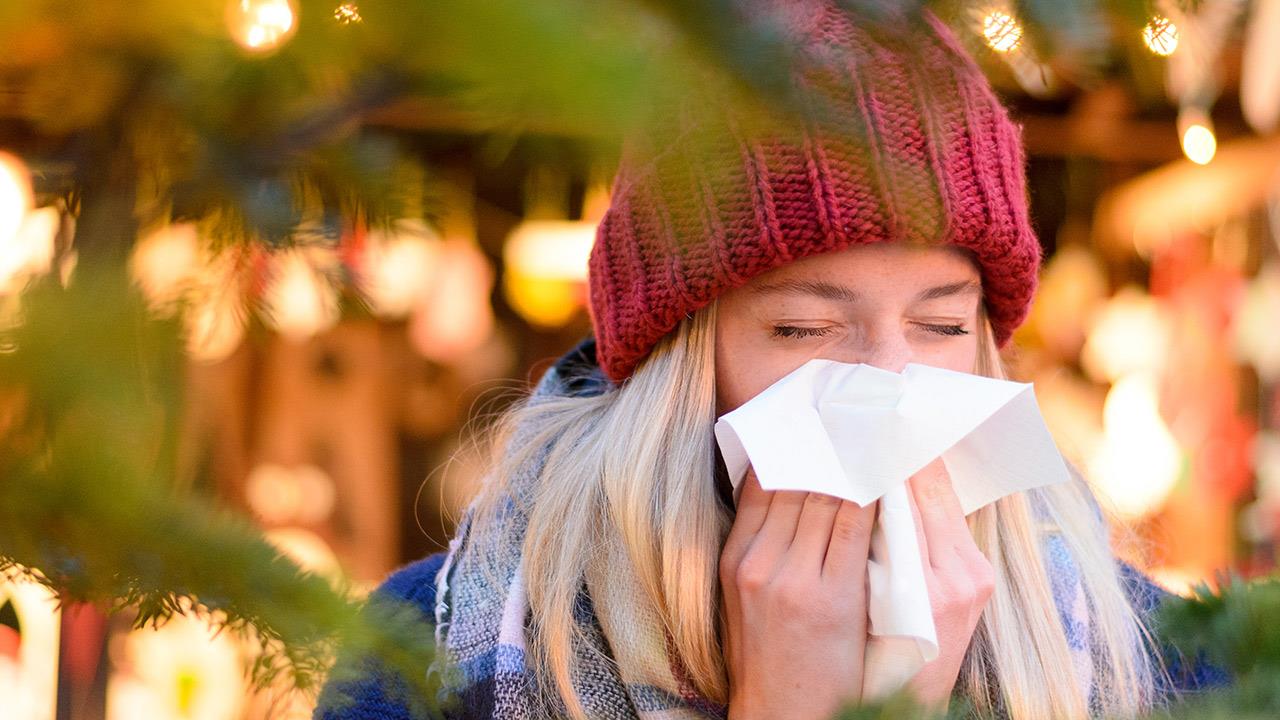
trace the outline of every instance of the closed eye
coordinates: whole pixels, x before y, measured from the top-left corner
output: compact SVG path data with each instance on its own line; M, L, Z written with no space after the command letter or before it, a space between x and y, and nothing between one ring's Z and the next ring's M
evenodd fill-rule
M811 327L779 325L774 327L772 333L773 337L795 338L815 337L824 336L834 332L835 328L829 326L825 327Z
M969 331L964 328L963 325L918 323L918 326L929 332L949 336L960 336L969 334Z

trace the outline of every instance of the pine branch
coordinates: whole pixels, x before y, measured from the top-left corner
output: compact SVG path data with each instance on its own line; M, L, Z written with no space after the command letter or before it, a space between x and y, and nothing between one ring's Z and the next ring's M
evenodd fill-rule
M175 491L170 480L180 352L174 324L147 319L143 301L119 274L99 275L84 267L68 290L51 279L28 291L25 323L11 335L17 351L0 355L0 404L15 420L0 431L0 574L26 576L49 587L64 601L91 602L111 611L132 610L137 628L158 626L178 615L206 618L213 626L244 636L260 649L249 671L251 680L260 689L282 682L307 693L318 689L339 646L349 655L377 657L408 684L407 702L425 716L435 688L425 673L434 656L431 622L414 608L383 597L366 605L281 556L250 523L194 494Z

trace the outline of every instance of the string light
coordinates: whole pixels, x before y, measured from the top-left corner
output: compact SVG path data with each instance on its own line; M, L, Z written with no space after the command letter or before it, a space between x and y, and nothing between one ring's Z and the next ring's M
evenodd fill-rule
M190 287L202 261L200 243L196 226L191 223L177 223L163 226L149 233L136 244L130 260L130 268L134 281L140 286L153 310L166 314L175 308L183 295Z
M374 312L385 317L395 318L406 316L422 303L422 299L430 290L430 282L434 274L440 243L439 239L421 220L403 219L387 230L373 230L367 236L360 285Z
M27 214L32 209L33 199L30 177L25 165L19 158L5 153L0 153L0 249L14 240Z
M214 292L200 299L189 308L184 316L187 354L194 360L205 363L215 363L227 358L240 346L245 334L247 315L237 292L224 288L222 292Z
M231 36L239 45L253 52L266 52L276 49L290 39L296 30L297 12L293 0L232 0L227 7L226 20Z
M523 223L514 230L504 247L505 272L504 289L506 297L516 311L532 323L546 327L560 327L572 319L585 298L584 292L589 254L596 235L596 223L588 221L554 220L531 220Z
M1196 108L1185 108L1179 113L1178 122L1182 149L1187 158L1193 162L1202 165L1208 164L1215 157L1217 144L1212 121L1206 113Z
M1088 465L1095 487L1119 515L1129 518L1140 518L1158 509L1173 489L1182 472L1182 452L1160 415L1158 390L1155 375L1148 373L1135 373L1119 380L1109 391L1104 404L1104 438Z
M338 321L340 312L337 293L330 281L312 265L301 250L283 252L275 258L275 273L264 294L263 302L269 324L285 336L296 341L303 340L333 326Z
M1152 53L1162 57L1167 57L1175 52L1179 43L1179 28L1169 18L1159 15L1153 15L1142 30L1142 37L1145 44Z
M341 24L348 25L362 22L363 18L360 13L359 8L355 3L347 2L340 5L335 9L333 14L336 21Z
M1022 26L1010 15L1000 10L992 10L983 19L983 35L988 45L997 52L1004 53L1012 51L1020 44L1023 33Z

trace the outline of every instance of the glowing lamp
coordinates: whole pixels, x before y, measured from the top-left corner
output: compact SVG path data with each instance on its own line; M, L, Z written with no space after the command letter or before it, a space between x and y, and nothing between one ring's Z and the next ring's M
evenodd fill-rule
M374 312L382 317L397 318L407 316L430 290L429 285L435 274L440 246L438 238L421 221L401 220L389 232L373 231L369 233L364 254L360 285Z
M250 52L261 53L272 51L287 42L296 31L297 17L296 6L292 0L231 0L227 7L226 18L228 29L233 39L242 47Z
M202 262L200 246L195 225L190 223L180 223L161 227L142 238L134 248L130 262L131 273L135 282L139 285L153 309L161 310L173 307L188 289Z
M1099 313L1089 333L1082 351L1082 364L1091 377L1102 382L1113 382L1133 372L1158 372L1163 366L1169 345L1169 330L1167 317L1154 298L1137 288L1128 287L1116 294Z
M588 221L535 220L522 223L509 237L504 249L506 272L504 278L504 293L513 308L531 323L548 327L557 327L569 321L584 302L588 260L598 225Z
M1155 376L1149 373L1135 373L1119 380L1109 391L1104 406L1104 436L1088 465L1089 473L1096 489L1120 516L1131 518L1140 518L1158 509L1172 490L1182 473L1184 464L1182 452L1160 415Z
M303 340L333 326L339 320L339 307L337 293L333 286L308 260L301 251L288 251L277 256L273 276L262 298L268 323L281 334L295 341Z
M982 22L982 33L989 47L1000 53L1007 53L1018 47L1022 39L1023 29L1014 17L1002 11L995 10L986 14Z
M1166 57L1173 54L1177 49L1179 41L1179 28L1169 18L1159 15L1154 15L1143 28L1142 35L1144 43L1149 50L1157 56Z

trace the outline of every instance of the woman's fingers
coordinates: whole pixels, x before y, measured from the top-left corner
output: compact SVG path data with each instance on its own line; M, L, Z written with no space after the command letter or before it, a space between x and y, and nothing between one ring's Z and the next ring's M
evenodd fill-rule
M922 516L913 491L909 491L907 495L908 503L912 513L918 542L921 554L923 567L927 581L931 581L932 575L932 562L930 556L928 540Z
M842 502L840 498L820 493L808 493L803 503L793 540L787 555L787 561L796 565L798 569L810 570L816 575L821 571L830 542L834 522Z
M767 515L770 502L773 494L763 490L753 470L749 468L742 482L741 489L736 509L736 514L726 544L726 548L749 542L761 528Z
M959 501L941 459L937 459L913 476L909 482L924 534L929 559L935 566L945 561L946 555L973 541Z
M822 567L823 575L857 580L865 577L871 531L874 523L877 504L873 502L864 507L849 501L841 500L832 524L830 540Z

